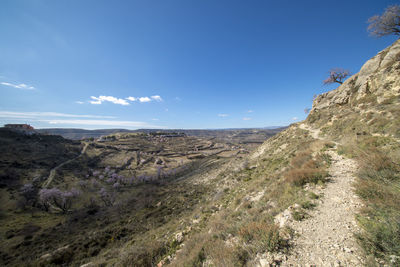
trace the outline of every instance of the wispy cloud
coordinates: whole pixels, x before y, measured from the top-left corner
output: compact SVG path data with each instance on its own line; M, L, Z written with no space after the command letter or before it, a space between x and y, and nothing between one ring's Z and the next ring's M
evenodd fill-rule
M111 96L104 96L100 95L99 97L91 96L91 99L94 99L89 102L92 104L101 104L104 102L110 102L115 104L124 105L129 105L129 103L128 101L124 99L118 98Z
M243 119L244 121L248 121L252 119L253 118L248 117L244 117Z
M70 127L74 125L81 125L80 127L87 129L92 129L104 127L117 127L134 129L141 128L167 128L164 126L154 125L146 122L123 120L116 120L117 117L111 116L92 115L80 114L73 114L53 112L22 112L4 111L0 111L0 120L3 122L14 121L21 121L40 124L43 127L55 127L54 125L61 127Z
M219 117L228 117L230 115L228 114L218 114Z
M79 120L59 119L55 119L53 120L41 120L53 125L55 124L60 125L74 125L95 126L105 126L110 127L108 126L117 127L141 128L166 128L162 126L152 125L145 122L131 121L106 120Z
M17 89L28 90L35 90L36 88L32 86L22 83L18 84L15 84L7 82L0 82L0 84L5 86L12 87Z
M51 112L20 112L4 111L0 111L0 118L5 118L26 119L44 118L43 117L49 118L53 117L58 118L56 117L76 118L89 118L110 119L115 118L117 117L109 116L88 115L72 114L63 113Z
M160 97L162 96L156 95L152 96L151 95L151 99L156 101L159 102L163 101L164 100Z
M251 110L248 110L247 113L253 113L255 111Z
M298 120L298 117L293 117L292 120L294 121Z
M84 102L82 101L76 101L73 103L80 104L84 104Z

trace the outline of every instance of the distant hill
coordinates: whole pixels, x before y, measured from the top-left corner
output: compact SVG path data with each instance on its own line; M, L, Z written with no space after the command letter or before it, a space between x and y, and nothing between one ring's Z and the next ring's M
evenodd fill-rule
M272 126L274 127L258 128L253 128L221 129L144 129L133 130L121 129L106 129L90 130L71 128L73 129L64 128L37 129L37 132L44 134L56 135L60 135L67 139L78 140L90 138L96 138L117 133L129 133L142 132L146 133L157 132L162 132L169 133L176 132L183 133L189 136L192 136L208 138L217 138L226 141L232 141L236 143L243 141L248 141L257 143L261 143L265 141L265 139L285 129L287 127ZM244 138L246 140L240 140Z
M0 150L5 152L0 154L0 188L17 188L21 186L23 181L30 180L36 178L40 179L48 175L48 170L61 163L78 155L81 149L81 143L78 141L72 141L56 135L50 135L26 134L22 132L12 130L5 128L0 128Z
M51 128L47 129L37 129L36 131L43 134L58 135L63 136L64 138L76 140L84 139L93 137L97 138L104 135L108 135L119 132L135 132L135 131L123 129L107 129L89 130L74 128Z

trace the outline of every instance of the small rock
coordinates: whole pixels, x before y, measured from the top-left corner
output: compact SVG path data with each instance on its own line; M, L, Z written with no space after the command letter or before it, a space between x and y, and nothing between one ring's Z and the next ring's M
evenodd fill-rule
M182 232L180 232L175 235L175 240L179 243L181 243L183 240L184 236Z
M353 249L352 249L345 247L344 250L346 253L353 253Z
M51 255L52 254L48 253L43 255L39 258L45 260L51 257Z
M268 267L270 266L270 262L266 259L260 259L259 261L259 265L257 266L262 267Z

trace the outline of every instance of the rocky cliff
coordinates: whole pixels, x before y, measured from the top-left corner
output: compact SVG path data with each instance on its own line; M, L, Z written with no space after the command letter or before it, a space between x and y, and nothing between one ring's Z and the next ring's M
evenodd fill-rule
M336 89L322 94L315 98L312 109L308 118L307 122L321 129L323 133L329 134L332 136L343 136L343 133L354 133L359 135L364 133L388 135L399 138L400 132L400 39L388 47L369 60L363 65L360 71L352 76Z
M359 72L348 79L338 88L336 89L320 95L314 100L312 111L316 111L332 107L344 105L354 108L359 107L362 103L362 99L372 95L375 96L378 104L384 103L387 100L400 96L400 39L393 44L379 53L364 64Z

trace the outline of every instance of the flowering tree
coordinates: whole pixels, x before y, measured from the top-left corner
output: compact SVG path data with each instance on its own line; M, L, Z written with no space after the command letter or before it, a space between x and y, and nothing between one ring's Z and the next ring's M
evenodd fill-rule
M400 35L400 5L393 5L389 6L381 16L377 15L372 17L367 21L371 24L368 26L368 30L371 35L378 37L383 37L382 36L394 34L395 35Z
M106 174L110 172L110 166L106 166L105 170L104 171Z
M349 76L350 76L350 72L347 70L339 68L334 68L336 69L331 69L329 73L329 77L322 82L326 85L327 84L337 83L342 84L345 79Z
M88 182L85 180L82 180L78 181L79 186L83 189L86 189L88 185Z
M157 169L157 178L161 179L160 178L162 177L163 173L163 167L162 166L158 166Z
M118 182L117 182L113 184L113 188L118 191L120 190L121 186L122 185Z
M74 188L69 191L62 191L56 188L51 188L53 189L41 189L39 192L39 198L42 204L46 211L48 211L51 206L54 206L60 209L63 213L67 213L70 208L71 208L73 199L79 195L80 191Z
M34 207L36 205L37 201L37 192L38 194L37 188L36 188L32 185L34 184L28 183L26 184L25 184L21 187L20 192L21 196L24 198L24 202L22 205L26 206L27 205Z
M101 188L99 192L99 196L102 201L103 201L106 206L112 206L114 204L115 200L115 194L108 192L105 188Z

